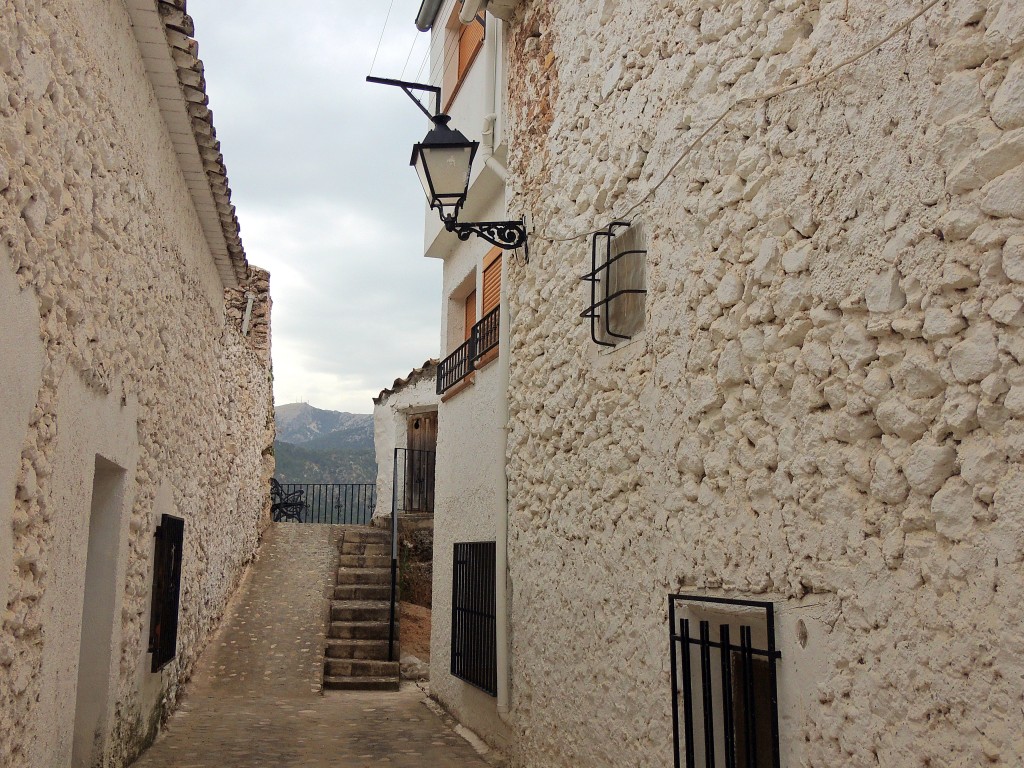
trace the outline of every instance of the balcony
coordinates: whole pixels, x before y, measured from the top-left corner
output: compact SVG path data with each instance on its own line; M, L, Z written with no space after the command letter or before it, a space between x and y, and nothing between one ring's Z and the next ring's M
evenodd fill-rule
M499 343L499 323L500 305L492 310L473 326L469 338L450 355L439 363L437 370L437 394L441 395L465 379L477 368L488 353L497 348Z

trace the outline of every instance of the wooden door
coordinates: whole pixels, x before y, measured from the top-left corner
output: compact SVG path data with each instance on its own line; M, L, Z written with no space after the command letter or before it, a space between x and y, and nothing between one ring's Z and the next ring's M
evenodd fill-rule
M408 426L406 473L404 495L406 512L433 512L435 458L437 438L437 412L409 415Z

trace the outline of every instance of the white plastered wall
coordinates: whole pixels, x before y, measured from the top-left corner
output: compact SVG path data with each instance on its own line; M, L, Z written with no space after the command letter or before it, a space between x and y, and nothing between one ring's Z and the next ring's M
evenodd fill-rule
M501 404L504 393L499 364L496 359L473 373L473 381L465 389L445 398L438 410L439 414L435 496L431 650L431 692L465 724L486 740L503 748L507 738L507 729L497 714L495 698L450 674L453 544L457 542L495 541L498 522L505 511L505 432ZM482 260L492 246L480 239L474 238L456 246L444 262L443 288L446 308L448 295L465 295L467 275L473 274L476 282L478 307L483 295L480 286ZM463 321L460 311L443 312L441 335L444 355L450 354L461 335ZM496 218L505 215L502 200L492 202L483 215ZM449 329L451 323L457 324L458 330Z
M0 610L6 610L12 573L14 569L12 519L16 486L22 470L22 448L42 381L44 354L39 335L39 318L37 305L31 293L21 289L16 276L10 268L6 253L0 253L0 391L3 395L3 405L0 409ZM6 252L7 244L0 239L0 252Z
M113 559L113 606L108 648L99 656L108 659L109 668L103 676L106 690L95 692L106 701L106 709L98 715L99 741L104 747L116 698L116 683L121 653L121 607L128 554L129 525L135 498L135 469L139 452L137 436L138 405L133 397L123 404L117 395L104 395L86 385L74 370L67 372L60 383L56 405L57 438L46 508L50 510L53 535L50 553L49 587L43 596L43 615L48 637L43 646L39 704L35 736L37 765L70 765L75 734L77 687L79 676L79 645L83 628L84 594L90 538L90 518L97 456L125 472L116 511L118 521L115 539L109 542L105 554Z
M390 394L381 403L374 403L374 443L378 471L376 488L377 494L374 517L390 516L392 511L394 479L394 452L396 448L406 448L408 439L407 417L412 414L437 412L439 398L436 393L436 379L432 376L422 378Z

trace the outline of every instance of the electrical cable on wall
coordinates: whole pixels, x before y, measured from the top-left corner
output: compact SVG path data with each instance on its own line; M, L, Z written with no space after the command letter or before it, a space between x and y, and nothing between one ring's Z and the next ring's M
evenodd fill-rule
M642 205L648 201L675 171L685 158L689 156L703 141L737 106L770 100L772 98L821 83L838 72L874 52L905 30L913 23L942 0L930 0L925 5L890 31L887 35L863 50L833 66L821 74L803 81L783 86L779 86L759 94L737 98L728 105L697 138L687 145L660 179L626 210L611 217L609 221L626 220ZM568 235L555 235L542 232L531 232L529 237L545 240L549 242L567 242L592 235L605 230L605 226Z

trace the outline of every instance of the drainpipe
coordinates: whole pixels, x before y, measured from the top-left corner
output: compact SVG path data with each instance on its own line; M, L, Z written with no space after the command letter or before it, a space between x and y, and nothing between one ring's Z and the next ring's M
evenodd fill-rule
M442 4L442 0L423 0L417 14L415 22L417 29L421 32L426 32L431 29Z
M503 25L494 17L488 14L487 19L488 28L485 38L485 78L484 93L485 97L484 108L485 115L483 124L481 148L485 166L491 170L503 183L507 183L507 168L494 155L494 149L497 142L497 78L498 52Z
M482 11L486 10L488 0L465 0L459 15L460 22L465 25L472 23L475 17Z
M509 485L507 451L509 430L510 324L508 305L508 254L502 257L501 284L505 295L499 306L499 352L498 361L501 393L499 410L505 439L504 444L506 452L499 481L502 485L502 503L496 523L496 653L497 675L497 712L502 721L508 722L510 695L510 668L508 582L508 555ZM485 50L484 121L482 132L482 148L485 165L493 171L504 184L507 179L507 168L494 157L497 114L497 66L502 24L489 13L486 18ZM471 19L486 2L467 0L463 10Z
M498 360L501 387L500 412L503 426L505 455L502 465L503 501L496 525L496 642L497 685L497 712L502 721L508 722L510 693L509 613L508 604L508 555L509 483L507 449L510 430L508 397L510 376L510 326L507 289L508 259L503 256L501 270L502 289L506 291L499 310L499 355Z

